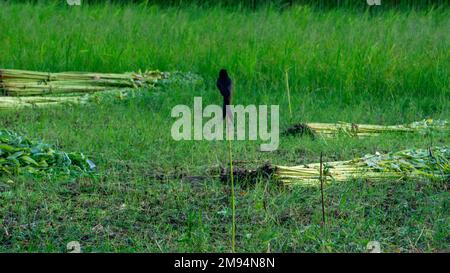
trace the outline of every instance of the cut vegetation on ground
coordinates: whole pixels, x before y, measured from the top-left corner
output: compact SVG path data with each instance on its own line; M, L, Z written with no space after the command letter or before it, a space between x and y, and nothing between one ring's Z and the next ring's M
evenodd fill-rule
M433 181L440 180L448 183L450 178L450 149L447 147L431 147L427 150L420 150L413 149L385 154L366 155L363 157L351 160L308 164L303 166L295 166L291 167L281 166L276 166L274 172L277 178L287 185L320 185L320 179L331 182L344 182L353 179L365 179L373 181L387 180L396 181L408 179L415 180L422 178L426 178ZM322 164L322 174L319 172Z
M10 176L24 174L24 173L31 174L45 175L54 174L65 174L70 175L87 173L95 168L95 164L82 153L76 152L67 153L67 152L55 150L55 148L48 144L34 140L30 140L14 132L6 130L0 130L0 174Z
M60 106L75 104L84 104L90 102L99 102L106 99L117 98L122 99L134 96L137 92L130 92L134 89L153 89L163 84L174 83L189 83L194 84L201 81L201 77L190 72L184 73L178 71L172 72L166 72L152 71L125 73L120 74L114 73L70 72L61 72L57 73L30 71L7 69L0 69L0 95L0 110L12 110L25 107L37 107Z
M337 137L341 135L360 137L377 136L384 133L418 133L424 135L431 133L437 133L450 134L450 123L445 120L435 120L429 119L416 122L410 124L400 125L379 125L359 124L342 122L334 123L302 123L293 125L285 130L284 135L289 136L301 136L308 135L314 137L320 136L321 137Z

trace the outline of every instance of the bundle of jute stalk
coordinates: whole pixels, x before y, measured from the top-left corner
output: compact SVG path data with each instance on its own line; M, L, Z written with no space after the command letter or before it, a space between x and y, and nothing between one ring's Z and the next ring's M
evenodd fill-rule
M350 136L362 137L375 136L385 133L402 133L427 132L428 130L449 131L450 133L450 123L445 120L436 120L429 119L409 124L395 125L379 125L359 124L342 122L334 123L309 123L297 124L287 129L284 133L286 135L307 135L329 137L333 137L342 134Z
M30 96L54 94L75 93L85 93L96 92L114 89L127 88L152 87L160 80L164 79L167 74L157 71L148 71L135 73L131 72L121 74L107 73L71 72L50 73L21 70L7 69L0 69L0 89L4 96Z
M435 147L428 149L413 149L405 150L393 153L367 155L361 158L345 161L339 161L323 163L323 180L329 182L333 181L340 182L356 178L372 180L397 180L407 178L450 179L450 147ZM283 166L275 166L275 177L286 185L320 185L320 163L314 163L301 166L295 166L291 167Z
M60 105L77 104L83 104L87 102L88 98L84 96L79 96L69 97L71 96L63 97L55 97L51 96L45 97L33 96L28 97L0 97L0 111L2 110L17 109L25 107L43 107Z

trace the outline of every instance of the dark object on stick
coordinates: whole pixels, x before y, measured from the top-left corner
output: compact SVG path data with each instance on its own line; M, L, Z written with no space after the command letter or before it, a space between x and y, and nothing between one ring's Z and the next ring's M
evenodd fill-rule
M232 81L229 77L226 69L221 69L219 73L219 77L217 80L216 85L220 92L223 97L223 116L224 120L228 115L228 118L232 119L232 115L230 110L227 106L231 105L232 101L233 89Z

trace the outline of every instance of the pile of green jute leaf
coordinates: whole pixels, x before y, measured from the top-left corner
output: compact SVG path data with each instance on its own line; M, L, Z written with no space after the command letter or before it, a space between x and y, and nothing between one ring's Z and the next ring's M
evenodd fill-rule
M78 152L67 153L63 151L56 150L52 145L37 141L28 139L12 131L4 129L0 129L0 175L15 175L27 173L32 174L57 174L78 175L91 172L95 169L95 164L83 154Z

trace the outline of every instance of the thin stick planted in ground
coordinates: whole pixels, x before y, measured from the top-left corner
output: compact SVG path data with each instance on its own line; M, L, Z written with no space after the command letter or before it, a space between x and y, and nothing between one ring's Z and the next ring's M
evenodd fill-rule
M231 138L228 138L229 146L229 153L230 171L231 191L231 197L232 217L232 253L235 253L235 245L236 231L235 212L235 200L234 183L233 168L232 151L232 147Z
M321 188L320 186L321 194L322 212L322 223L325 228L325 210L324 201L323 184L323 154L321 151L320 158L320 182Z
M289 77L288 79L288 69L286 69L285 72L285 78L287 94L288 100L288 104L289 108L290 118L292 118L292 110L290 96Z

